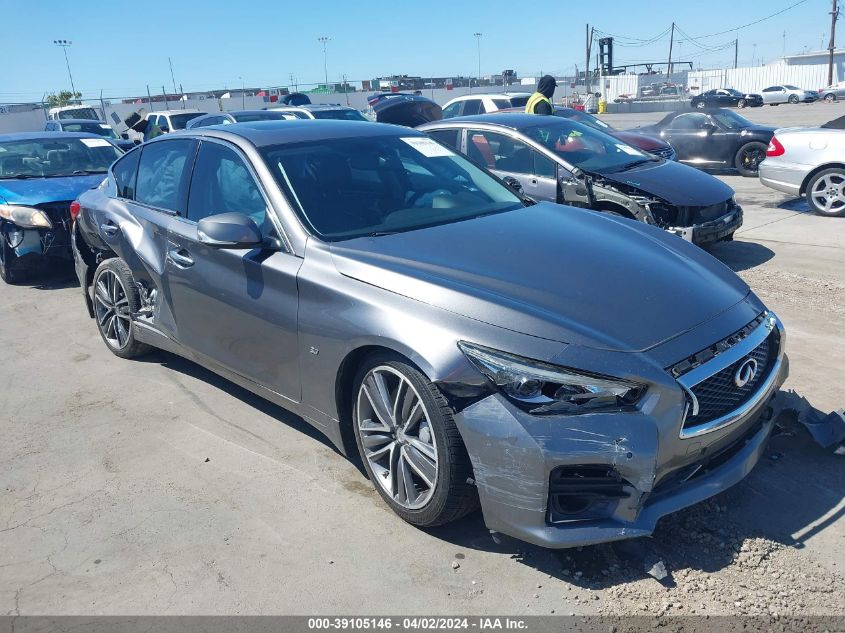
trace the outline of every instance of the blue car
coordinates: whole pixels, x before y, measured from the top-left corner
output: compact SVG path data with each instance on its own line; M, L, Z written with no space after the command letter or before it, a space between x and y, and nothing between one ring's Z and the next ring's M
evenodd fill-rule
M106 139L91 133L37 132L0 135L0 277L7 283L21 282L33 271L52 259L72 260L70 245L71 204L80 194L102 182L109 167L123 152Z

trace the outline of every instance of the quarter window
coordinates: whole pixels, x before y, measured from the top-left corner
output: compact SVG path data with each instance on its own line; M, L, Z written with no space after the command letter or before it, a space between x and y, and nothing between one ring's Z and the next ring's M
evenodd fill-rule
M135 196L137 201L151 206L172 211L180 214L184 213L186 191L187 189L186 166L192 145L191 139L180 139L156 142L144 146L140 159Z
M135 198L135 192L136 178L141 151L142 150L138 149L130 152L115 163L112 169L112 171L116 184L118 198L119 197L131 200Z
M444 108L442 112L443 119L455 117L459 115L460 108L461 106L461 102L455 102Z
M459 152L460 129L452 129L434 130L426 132L428 135L443 144Z
M200 147L191 182L187 218L195 222L212 215L234 212L246 214L253 219L264 236L268 235L272 230L272 223L268 220L267 206L260 189L243 160L235 151L218 143L212 142L203 142Z
M463 108L462 115L472 115L479 114L481 110L482 103L480 99L468 99L463 102Z
M697 113L682 114L673 120L669 127L673 130L699 130L704 128L704 127L709 121L708 117L705 114Z

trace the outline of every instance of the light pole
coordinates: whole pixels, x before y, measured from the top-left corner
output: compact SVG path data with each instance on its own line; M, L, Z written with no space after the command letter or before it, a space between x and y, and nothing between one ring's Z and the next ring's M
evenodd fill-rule
M327 43L330 38L326 36L322 36L317 39L322 44L324 61L325 87L326 92L328 92L328 85L327 62Z
M239 76L240 81L241 79L242 85L242 109L246 110L245 109L245 84L244 80L242 76Z
M481 73L481 59L480 44L481 38L483 34L479 32L473 33L477 40L477 45L478 67L478 75L477 73L478 80L478 84L480 87Z
M72 45L72 41L61 39L52 41L54 44L61 47L63 49L70 80L71 84L72 92L75 96L76 92L69 64L67 52L67 48Z

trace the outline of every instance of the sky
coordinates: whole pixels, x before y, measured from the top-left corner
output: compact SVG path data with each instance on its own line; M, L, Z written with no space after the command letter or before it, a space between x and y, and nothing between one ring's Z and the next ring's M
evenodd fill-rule
M85 98L134 96L173 88L168 57L172 60L175 83L186 91L247 87L268 87L323 82L324 70L321 36L328 37L326 63L329 81L370 79L393 74L433 76L477 75L479 32L482 76L513 68L521 76L535 76L542 72L570 74L585 64L585 24L615 36L615 64L668 59L671 22L677 23L673 60L692 60L698 68L733 66L733 39L739 39L739 66L757 64L788 54L828 47L831 0L627 0L582 1L486 0L479 2L432 0L411 3L407 0L310 1L264 0L184 0L129 2L94 0L0 0L0 22L3 34L3 60L0 64L0 102L39 101L44 94L71 87L62 49L52 43L56 38L73 41L67 51L75 87ZM783 13L746 28L716 35L768 16L799 3ZM845 26L840 23L840 41L845 42Z

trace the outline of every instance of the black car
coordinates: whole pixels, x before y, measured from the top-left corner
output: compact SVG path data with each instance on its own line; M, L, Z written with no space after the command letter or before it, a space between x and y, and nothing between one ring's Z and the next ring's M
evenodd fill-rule
M736 107L740 108L751 107L762 107L763 103L763 98L761 95L752 93L743 93L734 89L727 89L721 88L708 91L691 98L691 104L693 108L701 109L723 107Z
M128 151L134 147L136 143L126 138L121 138L110 125L101 121L88 119L58 119L60 120L48 121L45 125L44 130L50 132L68 132L92 134L105 138L124 151Z
M373 117L378 122L414 127L426 123L442 119L442 108L435 102L421 95L408 93L381 93L370 95L367 99Z
M718 108L695 112L673 112L654 125L637 128L631 131L661 138L672 145L679 161L704 169L736 169L742 176L756 176L760 162L765 158L767 147L775 131L774 127L755 124L732 111Z

